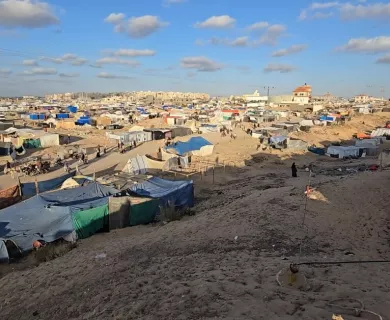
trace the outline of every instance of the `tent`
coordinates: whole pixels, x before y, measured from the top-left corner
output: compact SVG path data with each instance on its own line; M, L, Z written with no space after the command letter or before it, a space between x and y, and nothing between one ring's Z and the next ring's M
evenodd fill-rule
M0 142L0 156L7 156L11 154L11 143L9 142Z
M72 113L77 113L78 109L78 107L76 106L71 106L71 105L67 107L67 110Z
M179 155L191 155L191 154L200 156L204 156L211 155L213 151L213 145L208 141L202 137L194 137L185 142L177 142L165 148L166 151L172 153Z
M48 133L40 137L41 147L48 147L55 146L59 146L60 144L59 134L52 134Z
M86 176L78 175L80 176L76 176L69 178L62 183L61 189L66 189L78 187L86 185L93 182L94 181L93 178Z
M327 154L331 156L337 157L341 159L349 157L359 157L360 148L353 146L329 146L327 150Z
M166 171L178 166L178 157L174 155L171 156L174 156L165 160L158 160L144 155L142 156L137 155L136 157L129 159L122 171L131 174L135 175L148 173L153 173L156 171Z
M192 180L188 181L172 181L154 177L148 180L130 187L130 191L140 196L148 197L160 200L160 206L165 207L173 206L177 209L191 207L194 205L194 189Z
M83 238L100 229L104 226L105 219L108 214L107 205L109 195L116 194L118 190L95 183L86 186L74 189L57 191L35 196L30 199L7 208L0 211L0 248L5 240L11 240L19 247L22 252L26 252L32 249L33 242L37 240L43 240L47 242L51 242L69 235L76 231L78 237ZM4 256L6 250L0 250L0 260L8 260L9 256Z

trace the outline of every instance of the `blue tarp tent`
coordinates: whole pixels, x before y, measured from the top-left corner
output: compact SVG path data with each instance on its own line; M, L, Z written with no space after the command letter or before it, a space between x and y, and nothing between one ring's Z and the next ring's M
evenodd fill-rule
M30 199L7 208L0 210L0 247L2 247L3 240L11 240L24 252L31 250L33 241L38 240L43 240L47 242L51 242L70 234L75 230L72 215L81 211L103 206L107 204L109 196L118 193L115 189L97 184L98 183L92 183L86 186L68 190L62 190L35 196ZM0 256L0 260L9 258L8 257ZM4 254L4 250L1 250L0 254Z
M67 110L72 113L76 113L78 111L78 107L74 106L69 106L68 105Z
M161 179L161 178L154 177L144 182L137 184L131 187L130 191L140 196L142 196L159 199L161 206L166 207L170 204L174 204L175 208L179 208L192 207L194 203L194 192L193 181L173 181Z
M185 142L177 142L167 147L166 148L167 151L171 150L175 153L182 156L188 153L188 152L200 150L201 148L205 146L212 145L211 143L202 137L194 137Z
M83 116L79 118L75 123L76 125L80 125L81 126L87 124L91 124L91 120L89 116Z

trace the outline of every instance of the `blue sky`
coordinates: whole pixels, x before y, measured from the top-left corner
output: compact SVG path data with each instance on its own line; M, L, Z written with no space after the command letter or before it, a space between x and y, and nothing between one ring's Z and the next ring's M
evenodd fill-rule
M264 86L273 86L273 94L289 94L297 86L306 82L312 85L315 96L329 92L346 97L364 93L380 96L382 88L390 97L390 2L361 1L305 1L277 0L271 1L241 0L149 0L142 1L120 0L102 1L82 0L0 0L0 95L42 95L47 93L81 91L121 91L146 90L207 92L213 95L224 95L249 93L257 89L264 91Z

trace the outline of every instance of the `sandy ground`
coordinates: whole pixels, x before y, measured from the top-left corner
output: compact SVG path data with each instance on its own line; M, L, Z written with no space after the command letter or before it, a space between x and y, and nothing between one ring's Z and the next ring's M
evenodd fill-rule
M389 242L390 220L388 207L390 170L336 175L334 169L361 163L377 163L375 158L356 161L341 161L309 154L273 153L256 153L256 140L237 131L238 139L234 141L212 133L206 137L216 144L215 155L238 165L217 169L214 185L210 173L201 179L195 176L196 200L193 215L172 223L134 227L97 235L79 242L78 247L61 257L34 267L8 273L0 279L0 313L2 319L265 319L331 319L333 313L341 313L345 319L358 319L344 310L336 310L326 304L335 299L358 299L364 302L366 308L382 315L383 319L390 318L390 278L388 264L359 264L324 266L302 266L299 273L307 277L307 287L301 290L290 287L280 287L276 281L276 274L293 262L354 260L369 259L377 260L388 259L390 252ZM300 167L314 162L316 174L310 179L315 191L307 203L305 226L302 226L305 204L304 190L309 180L308 173L300 168L297 178L291 178L290 166L294 160ZM97 168L124 161L130 156L113 153L95 163ZM318 139L324 141L338 133L344 138L343 128L332 128ZM132 152L154 152L156 145L145 144ZM379 319L364 312L360 319ZM383 121L382 116L375 116L374 124ZM101 253L107 254L105 258L96 258ZM298 254L302 238L302 254Z

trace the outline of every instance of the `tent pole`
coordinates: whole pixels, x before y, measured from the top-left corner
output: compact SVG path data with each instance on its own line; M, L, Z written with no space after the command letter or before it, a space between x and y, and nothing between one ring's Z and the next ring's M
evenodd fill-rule
M39 192L39 188L37 180L37 178L35 178L35 183L36 193L38 196Z

